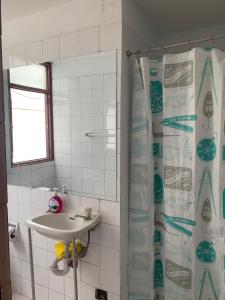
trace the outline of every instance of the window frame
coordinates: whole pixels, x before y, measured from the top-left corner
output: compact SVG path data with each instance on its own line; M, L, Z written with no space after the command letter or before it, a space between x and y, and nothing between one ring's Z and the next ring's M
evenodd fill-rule
M8 100L9 116L9 133L10 137L11 157L11 167L25 166L37 164L52 161L54 160L54 155L53 122L53 114L52 79L52 65L49 61L45 63L41 63L40 65L44 66L46 70L46 89L43 89L27 86L16 84L10 82L10 70L8 70L8 96L9 102ZM31 92L40 93L45 95L45 116L46 138L47 157L38 159L24 161L13 163L13 127L12 108L12 104L11 89L16 89Z

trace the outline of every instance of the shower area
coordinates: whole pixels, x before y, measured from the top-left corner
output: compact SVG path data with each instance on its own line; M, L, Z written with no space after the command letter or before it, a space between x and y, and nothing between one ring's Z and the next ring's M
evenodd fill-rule
M129 44L127 51L130 79L130 137L128 219L128 300L223 300L225 296L224 271L225 259L225 247L224 243L225 233L225 122L225 54L224 50L225 36L222 32L212 35L210 30L195 30L164 36L157 44L147 45L136 42L136 46Z
M195 48L186 52L175 54L165 54L162 58L155 60L144 57L133 58L133 99L131 129L131 168L129 214L129 299L187 299L207 300L212 299L223 299L224 291L224 216L225 206L224 191L225 185L224 181L225 137L224 127L225 115L224 92L224 72L225 54L217 49Z

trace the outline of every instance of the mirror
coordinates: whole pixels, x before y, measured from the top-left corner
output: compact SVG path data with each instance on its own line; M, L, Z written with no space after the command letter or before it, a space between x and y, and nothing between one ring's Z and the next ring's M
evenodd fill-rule
M65 189L70 193L99 198L116 199L116 51L108 52L66 59L45 64L19 67L4 72L4 91L7 163L8 184L32 187L40 187Z

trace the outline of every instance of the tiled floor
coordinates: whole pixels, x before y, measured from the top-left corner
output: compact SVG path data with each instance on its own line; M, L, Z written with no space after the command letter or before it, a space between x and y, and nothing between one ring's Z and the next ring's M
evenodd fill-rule
M31 300L27 298L22 296L23 295L21 295L14 293L13 292L12 299L13 300Z

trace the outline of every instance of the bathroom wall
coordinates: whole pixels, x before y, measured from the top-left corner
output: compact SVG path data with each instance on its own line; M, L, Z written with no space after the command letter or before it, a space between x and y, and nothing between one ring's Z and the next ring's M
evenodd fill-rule
M88 29L100 26L102 45L104 47L106 40L110 40L106 33L112 32L111 33L115 32L115 28L116 24L122 21L122 15L121 0L69 0L61 5L54 6L54 2L48 9L36 12L35 9L28 15L21 17L19 16L15 19L7 21L3 21L3 47L5 48L28 43L35 41L41 41L53 36L57 37L65 33L84 30L78 35L81 43L80 46L84 46L84 43L90 43L90 41L85 41L85 30L88 35ZM89 37L94 41L96 46L95 35ZM22 11L20 4L18 4L18 10ZM5 19L3 14L3 20ZM31 26L27 26L28 23Z
M32 63L51 61L88 54L112 50L117 50L117 70L116 74L117 78L117 93L116 97L117 105L117 148L116 152L117 156L117 202L120 198L120 162L120 113L121 91L121 60L122 38L122 21L121 0L70 0L67 4L59 6L40 12L15 19L8 22L3 22L3 34L4 38L3 49L3 61L4 69L20 66ZM41 165L35 165L35 171L37 176L41 176ZM26 168L21 168L22 172L27 173Z
M3 36L4 40L3 59L5 68L44 61L76 56L88 53L117 49L117 157L117 202L91 199L91 203L106 204L104 213L118 220L114 213L115 209L112 205L116 206L117 211L121 211L121 228L110 223L106 226L107 230L100 234L100 240L106 238L105 246L110 248L113 243L113 254L107 255L107 250L103 256L107 259L102 259L100 254L100 262L104 260L106 264L113 262L113 266L117 265L115 258L118 254L118 247L121 248L120 261L120 273L110 266L100 268L100 272L106 269L106 274L100 275L100 283L105 277L106 281L103 285L108 289L117 291L109 295L109 300L127 299L127 261L128 229L127 225L128 217L128 192L129 170L128 164L129 152L129 124L131 93L131 74L130 70L132 58L128 60L126 56L126 50L145 48L156 45L158 38L149 19L133 0L74 0L62 6L22 18L3 24ZM94 275L94 268L87 273L84 266L81 270L82 283L89 281L90 276ZM93 288L85 286L87 293L83 300L93 299ZM75 204L77 197L72 197L70 203ZM49 299L54 295L50 286ZM81 203L89 200L78 197ZM24 281L24 271L20 278ZM69 286L64 282L64 290ZM31 205L37 205L32 203L36 201L31 199ZM20 208L20 200L16 208ZM118 284L121 288L118 293ZM13 211L11 205L9 212ZM123 17L122 14L122 4L123 6ZM24 243L23 238L20 244ZM92 281L91 286L95 285Z
M95 288L100 288L107 291L109 300L120 300L120 288L120 204L116 202L76 196L74 195L67 195L64 199L64 206L68 209L81 209L90 205L95 212L100 212L103 218L101 225L95 232L91 233L91 241L89 250L87 256L79 263L78 274L80 300L91 300L95 299ZM11 275L13 291L28 298L31 298L31 287L29 267L28 245L27 228L25 224L26 219L32 216L40 214L46 211L48 204L48 200L52 193L35 189L8 185L8 197L9 221L19 222L19 231L15 242L10 242ZM34 254L35 284L37 300L73 300L73 279L72 270L66 277L58 277L52 274L47 268L54 261L54 246L55 242L40 235L33 231L33 248Z
M55 154L56 178L56 186L61 187L65 184L67 189L76 193L101 199L116 200L116 52L114 51L57 61L53 63L52 67L53 85L53 103ZM89 132L95 133L94 137L86 137L85 134Z
M87 53L94 53L100 51L105 51L115 49L121 49L122 19L121 0L71 0L65 4L50 8L44 11L32 14L12 20L3 23L3 60L5 68L43 61L54 60L61 58L70 57Z
M120 300L120 295L120 184L120 130L121 72L122 25L121 0L71 0L67 4L31 15L19 18L3 24L3 56L4 68L15 67L32 63L37 63L47 61L54 61L66 58L112 50L117 50L117 70L116 74L117 90L116 100L117 104L117 147L116 151L117 161L117 188L116 201L109 201L77 196L71 196L67 203L68 208L74 208L81 203L84 206L93 206L105 216L99 231L94 234L90 251L86 261L82 262L79 273L81 300L94 300L94 288L99 286L109 292L109 300ZM12 281L14 290L26 296L30 296L29 266L27 257L28 253L25 219L32 215L45 211L47 206L47 196L40 191L27 189L23 187L10 187L9 188L9 220L20 220L20 236L15 244L10 243ZM52 276L47 269L49 260L53 258L52 251L53 247L52 243L35 234L35 270L38 299L63 299L67 300L72 298L72 279L71 274L63 279Z

